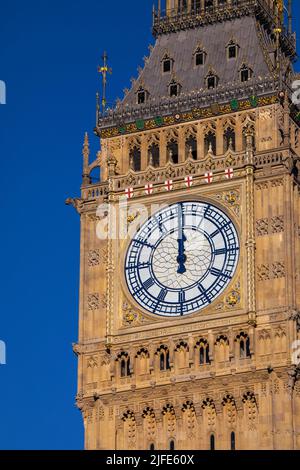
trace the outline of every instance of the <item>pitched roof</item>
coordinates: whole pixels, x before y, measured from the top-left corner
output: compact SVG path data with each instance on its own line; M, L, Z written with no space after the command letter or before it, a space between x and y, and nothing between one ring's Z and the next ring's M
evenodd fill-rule
M147 62L139 77L134 83L132 88L123 100L122 105L135 106L137 102L136 93L140 87L144 87L149 93L150 101L157 101L168 96L168 87L173 77L180 82L182 95L200 91L207 88L205 79L210 69L214 70L219 78L219 87L241 83L239 70L244 63L250 66L253 72L253 80L260 80L271 75L269 54L265 40L265 36L258 26L254 17L245 16L236 19L219 23L158 36L154 47ZM202 46L207 55L204 66L195 66L194 59L194 53L198 46ZM237 59L227 59L226 47L232 38L239 46ZM172 73L162 73L162 66L161 62L166 53L174 60Z

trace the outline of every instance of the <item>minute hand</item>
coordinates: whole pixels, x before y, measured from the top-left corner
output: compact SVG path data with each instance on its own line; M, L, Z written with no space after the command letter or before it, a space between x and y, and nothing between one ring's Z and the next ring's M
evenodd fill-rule
M178 258L177 256L178 268L177 273L180 274L184 274L186 271L185 263L186 263L185 247L184 244L186 242L186 238L184 234L182 217L181 210L178 219Z

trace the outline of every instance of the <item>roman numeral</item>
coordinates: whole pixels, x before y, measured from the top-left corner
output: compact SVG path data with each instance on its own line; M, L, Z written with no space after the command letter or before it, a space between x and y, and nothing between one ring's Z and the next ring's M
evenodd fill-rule
M167 294L167 290L166 289L162 289L159 295L158 294L158 299L159 301L163 301L165 298Z
M219 249L215 250L214 254L217 256L219 255L223 255L227 253L227 249L225 248L221 248L223 249Z
M149 278L148 280L143 283L144 288L147 290L153 286L155 282L154 281L152 278Z
M205 298L210 304L211 302L211 301L207 294L205 289L204 288L200 282L198 285L198 288Z
M224 273L218 269L214 268L211 268L210 271L211 274L217 277L223 277L221 278L231 279L231 276L228 275Z

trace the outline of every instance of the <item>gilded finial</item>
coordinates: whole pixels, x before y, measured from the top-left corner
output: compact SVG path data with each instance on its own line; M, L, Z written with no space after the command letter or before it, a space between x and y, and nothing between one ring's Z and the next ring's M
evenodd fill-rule
M108 57L106 52L105 51L102 57L103 61L103 65L98 67L98 71L102 76L102 84L103 88L102 93L102 112L104 113L106 109L107 100L106 99L107 79L107 74L112 74L112 70L109 66L108 68L107 60L108 62Z

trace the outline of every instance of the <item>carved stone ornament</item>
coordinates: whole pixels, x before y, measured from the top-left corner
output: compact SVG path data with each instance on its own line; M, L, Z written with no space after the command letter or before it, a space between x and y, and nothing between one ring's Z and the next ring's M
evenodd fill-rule
M145 322L145 318L139 313L134 310L133 307L126 302L124 302L122 307L123 309L123 326L134 326L141 324Z

